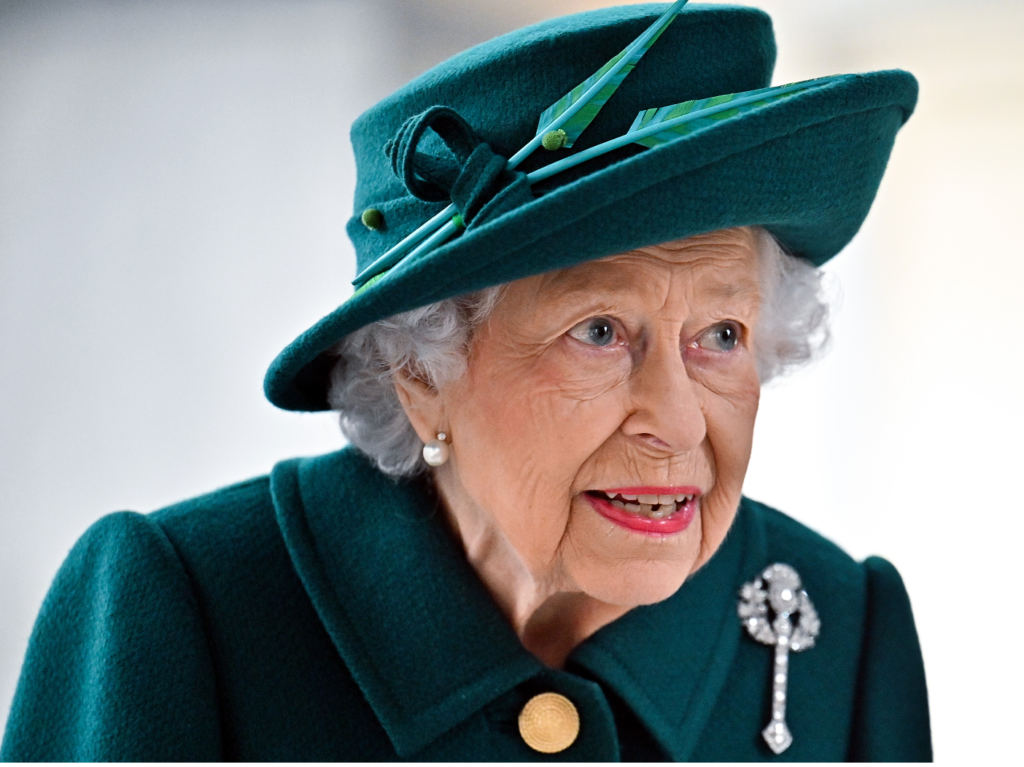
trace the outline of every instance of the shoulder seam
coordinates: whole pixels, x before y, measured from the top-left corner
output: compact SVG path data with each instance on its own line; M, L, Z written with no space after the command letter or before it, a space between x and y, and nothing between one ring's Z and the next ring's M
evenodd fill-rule
M173 553L186 579L190 593L194 601L196 610L202 630L207 650L212 662L214 683L217 701L218 725L224 744L224 725L220 718L220 713L222 709L222 682L213 649L213 640L205 609L199 597L199 590L195 576L178 547L164 529L161 523L151 515L141 515L157 529ZM256 482L259 477L241 484L247 485Z

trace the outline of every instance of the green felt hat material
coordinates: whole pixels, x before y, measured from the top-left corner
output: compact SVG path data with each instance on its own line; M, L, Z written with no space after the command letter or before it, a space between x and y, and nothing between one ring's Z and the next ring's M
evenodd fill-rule
M284 350L268 371L264 390L274 405L290 410L324 410L332 357L324 353L346 335L375 320L470 291L645 246L734 226L763 225L793 253L820 265L840 251L858 230L875 196L897 132L914 109L918 84L908 72L891 71L839 77L651 148L632 145L589 161L508 197L511 202L434 250L406 259L368 284ZM357 273L448 205L415 198L397 174L385 148L410 118L438 105L453 108L496 155L509 158L535 136L539 115L643 32L669 7L659 4L605 9L556 19L503 36L465 52L427 72L359 117L351 129L358 171L354 213L347 230L357 250ZM685 6L570 149L538 150L517 169L527 173L625 134L640 112L685 101L768 87L776 53L769 17L756 9L716 6ZM380 211L379 226L368 228L362 214L369 209Z

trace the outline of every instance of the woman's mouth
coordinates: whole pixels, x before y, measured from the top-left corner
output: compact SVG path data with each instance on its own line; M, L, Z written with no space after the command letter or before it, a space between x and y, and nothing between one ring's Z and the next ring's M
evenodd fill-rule
M692 520L699 502L700 489L692 487L639 487L611 489L598 491L587 491L584 495L598 513L613 522L632 531L664 535L680 532L688 527Z

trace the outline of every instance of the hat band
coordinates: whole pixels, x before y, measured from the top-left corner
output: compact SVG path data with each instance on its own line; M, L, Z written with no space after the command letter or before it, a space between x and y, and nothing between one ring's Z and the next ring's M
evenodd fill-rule
M576 166L631 144L652 148L684 138L696 132L715 128L725 121L749 114L782 99L815 89L826 87L840 80L845 76L835 75L801 82L683 102L665 107L642 110L624 134L540 168L520 178L501 189L482 211L492 217L533 199L529 186ZM411 243L412 250L404 254L396 253L394 248L365 269L355 278L356 294L375 283L397 263L412 264L458 233L462 226L461 216L449 217L454 204L436 216L403 241ZM415 245L421 235L426 238ZM478 171L469 177L476 179Z

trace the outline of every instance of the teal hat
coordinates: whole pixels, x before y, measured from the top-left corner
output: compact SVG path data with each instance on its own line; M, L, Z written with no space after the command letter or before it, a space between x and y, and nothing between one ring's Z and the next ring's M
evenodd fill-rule
M835 76L769 89L776 54L770 18L760 10L731 6L687 6L682 2L609 8L550 20L479 45L430 70L359 117L351 129L358 177L349 234L357 250L357 290L350 299L299 337L276 358L264 379L267 398L282 409L311 411L328 409L329 374L335 360L328 350L349 333L382 318L465 293L590 260L728 227L760 224L790 252L820 265L839 252L857 232L873 201L897 133L914 109L918 85L911 74L899 70Z

